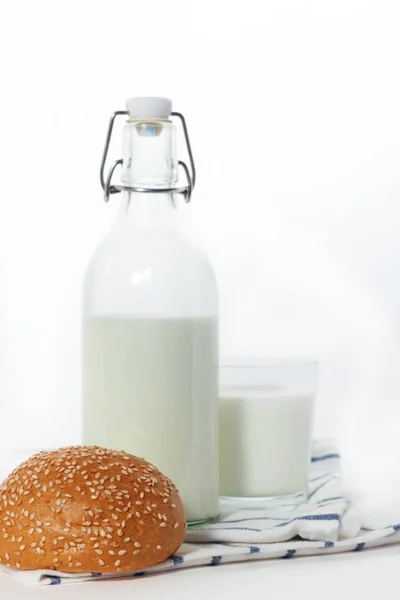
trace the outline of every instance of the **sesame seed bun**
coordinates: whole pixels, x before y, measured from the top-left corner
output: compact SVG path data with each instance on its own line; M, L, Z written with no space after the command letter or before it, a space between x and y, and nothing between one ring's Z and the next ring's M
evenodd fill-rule
M183 505L175 486L150 463L127 453L86 446L76 446L36 454L16 468L0 487L0 564L20 569L53 569L58 571L79 573L90 572L109 573L144 569L163 561L178 549L184 538L186 526Z

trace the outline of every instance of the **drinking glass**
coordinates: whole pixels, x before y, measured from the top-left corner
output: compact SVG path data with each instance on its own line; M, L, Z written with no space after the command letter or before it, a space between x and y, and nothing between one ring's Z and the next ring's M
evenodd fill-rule
M316 392L317 364L313 361L290 359L255 359L241 360L222 360L219 370L220 383L219 402L219 435L220 489L221 503L228 506L233 502L244 507L250 506L255 507L273 504L291 506L303 503L308 497L308 482Z

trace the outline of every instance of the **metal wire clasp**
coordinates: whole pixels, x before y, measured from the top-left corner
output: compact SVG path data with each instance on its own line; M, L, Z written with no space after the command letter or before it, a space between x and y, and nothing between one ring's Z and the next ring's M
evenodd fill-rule
M147 188L118 185L112 185L112 178L115 170L118 165L122 165L123 160L119 159L113 162L105 179L105 168L111 139L115 121L118 116L128 115L128 111L117 111L112 114L109 123L101 162L100 173L100 180L104 195L105 202L109 201L111 195L125 190L133 192L148 193L161 193L170 192L182 194L186 202L190 202L196 179L196 170L185 118L180 112L172 112L171 116L180 119L186 143L190 164L190 170L184 161L179 160L178 163L184 170L187 181L187 185L182 187L160 188Z

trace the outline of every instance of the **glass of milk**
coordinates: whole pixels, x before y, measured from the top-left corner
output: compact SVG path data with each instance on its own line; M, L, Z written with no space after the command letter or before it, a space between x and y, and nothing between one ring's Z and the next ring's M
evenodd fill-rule
M308 473L311 460L311 448L316 389L317 367L316 362L297 360L224 360L220 365L219 420L220 492L222 505L238 504L243 507L257 507L271 504L292 506L303 502L307 499Z

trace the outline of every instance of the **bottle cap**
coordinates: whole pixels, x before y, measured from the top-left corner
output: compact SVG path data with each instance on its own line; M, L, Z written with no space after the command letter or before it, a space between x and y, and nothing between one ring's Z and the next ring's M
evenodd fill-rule
M172 110L172 101L166 98L158 97L138 97L134 98L131 98L126 101L126 108L129 114L129 119L167 119L170 117Z

